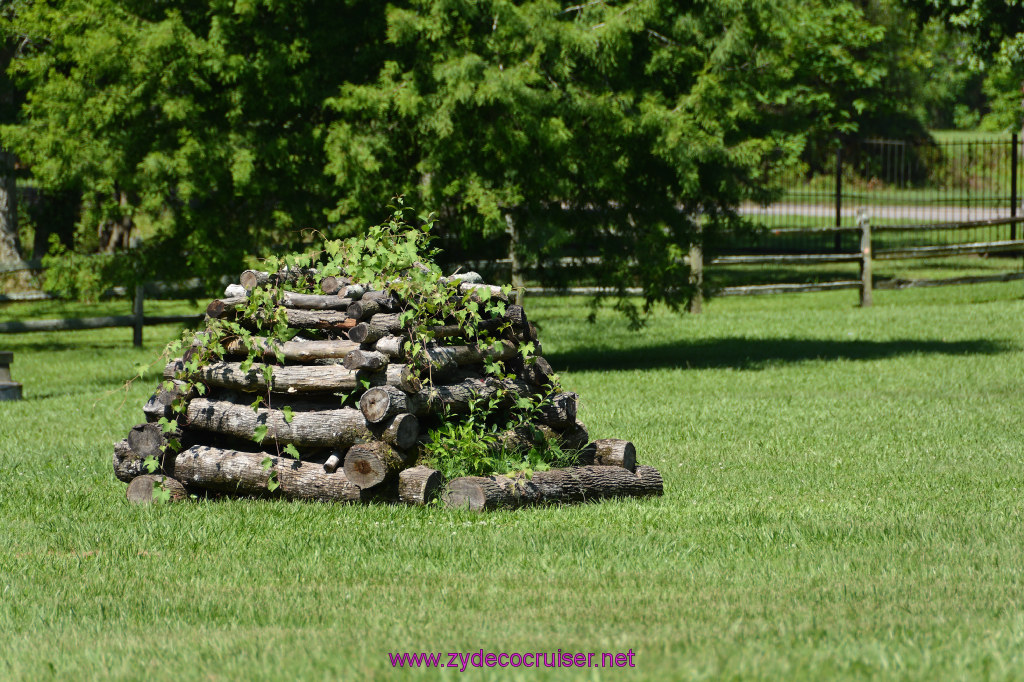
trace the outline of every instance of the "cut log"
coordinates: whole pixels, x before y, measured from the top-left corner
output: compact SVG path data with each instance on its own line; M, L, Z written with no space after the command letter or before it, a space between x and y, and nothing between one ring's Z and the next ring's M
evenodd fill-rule
M314 276L317 270L310 268L301 268L289 269L285 268L275 273L253 270L247 270L242 273L239 278L239 282L246 291L251 291L259 286L274 285L286 282L294 282L305 276Z
M343 331L350 330L357 322L353 319L349 318L346 312L338 311L317 311L293 309L286 309L287 325L292 328L307 329L317 329L333 331Z
M549 363L543 357L536 356L528 358L517 357L511 359L507 364L507 368L519 378L532 386L539 388L545 388L551 384L555 376L555 372Z
M113 468L115 476L118 480L127 483L139 476L151 473L144 463L146 458L133 451L129 444L127 439L123 439L114 445L113 460ZM152 473L168 473L161 465ZM168 457L163 460L169 463L174 457ZM156 460L160 462L162 458L158 455Z
M663 480L659 470L653 466L643 465L638 465L635 471L636 475L641 479L645 488L651 491L648 495L659 496L663 495Z
M247 292L241 285L237 284L229 284L225 289L223 296L225 298L230 298L242 296L245 296Z
M342 463L343 459L343 455L333 451L323 465L324 471L328 473L334 473Z
M484 292L486 291L489 297L506 302L508 301L508 297L502 290L500 286L463 281L459 283L458 291L461 295L476 294L477 301L482 298Z
M155 423L146 423L133 426L128 435L127 440L130 448L139 456L143 458L151 456L159 458L163 456L169 443L160 425Z
M425 466L416 466L399 472L398 491L399 500L407 504L421 506L427 504L439 494L443 486L443 478L440 472Z
M162 382L156 391L147 401L143 407L147 422L156 422L162 418L174 421L181 415L173 409L175 401L181 400L185 403L194 396L194 391L189 390L188 386L185 382L178 380L169 380L172 385L169 390Z
M281 302L285 307L298 309L321 310L347 310L352 303L352 299L339 297L336 295L325 295L305 294L293 292L286 292L282 298Z
M414 394L409 394L392 386L381 386L369 389L360 397L360 408L369 422L375 423L396 414L409 413L420 415L431 413L465 413L469 411L470 403L478 399L486 401L496 396L503 391L513 394L522 394L529 393L529 388L524 383L511 380L499 381L489 377L483 378L469 378L457 383L427 387Z
M292 499L347 502L365 501L369 496L348 480L343 471L328 473L323 470L323 465L260 453L245 452L198 445L192 447L177 455L174 465L175 477L186 486L243 495L281 497ZM267 490L272 478L278 485L274 491ZM268 457L271 466L266 470L262 464Z
M346 286L341 288L338 292L337 295L342 298L347 298L353 301L361 299L361 298L366 292L364 285L357 283L351 283Z
M324 276L320 282L320 287L324 294L329 295L337 295L340 290L346 285L346 278L338 276Z
M178 481L165 475L152 475L146 474L133 479L129 484L126 491L126 496L129 502L140 504L147 504L164 499L157 491L170 495L165 501L173 502L187 499L187 492L184 486Z
M409 394L394 386L380 386L368 390L360 397L360 410L369 423L378 423L402 413L421 414L425 413L424 405L422 405L418 394Z
M392 360L396 360L401 361L405 359L405 352L404 345L406 338L402 336L393 336L389 335L381 338L374 344L374 349L386 355Z
M378 370L387 366L389 362L389 358L386 354L376 351L370 351L357 349L349 352L345 357L344 362L344 367L351 370L360 370L360 369L373 371Z
M467 272L455 273L446 278L443 278L444 281L457 281L461 283L471 283L475 284L482 283L483 279L481 275L474 271L465 271Z
M344 305L341 310L321 309L314 310L297 308L284 308L288 327L302 329L317 329L335 331L345 331L352 328L356 324L356 320L350 319L345 311L348 306ZM213 319L233 319L248 328L254 326L255 322L250 318L239 318L239 308L245 305L249 299L242 297L240 298L220 299L212 301L207 307L207 315ZM326 308L328 299L338 301L347 300L329 296L314 297L323 300ZM299 299L309 303L309 298ZM312 295L294 295L298 296L314 296Z
M443 338L462 338L470 341L475 340L476 336L469 330L460 325L442 325L433 327L430 330L434 337L438 339ZM477 325L476 333L484 333L493 334L506 327L510 327L509 320L503 317L499 317L480 321Z
M570 426L558 430L560 444L562 448L573 450L579 450L585 448L590 439L588 431L585 425L578 419Z
M574 393L562 393L553 395L550 402L542 405L539 409L539 421L554 427L563 428L575 424L578 405L578 395Z
M261 350L263 358L272 360L276 359L275 348L281 351L286 362L310 363L318 359L331 358L343 358L350 352L359 348L359 344L346 339L314 341L301 341L293 340L282 343L261 337L252 337L251 340L257 350ZM248 356L248 350L242 340L237 338L229 341L224 344L226 354L232 356Z
M175 358L168 362L168 363L165 367L162 374L162 378L168 380L179 378L179 375L185 371L184 361L180 358Z
M223 434L252 441L257 428L266 426L265 442L309 448L346 448L356 443L365 442L378 438L384 438L401 449L412 447L419 433L418 419L411 415L394 418L390 421L371 428L360 410L349 408L324 409L317 405L299 404L293 406L291 422L287 422L284 410L261 407L254 411L250 406L231 402L197 398L190 402L187 414L187 422L190 428Z
M385 336L397 334L403 330L399 313L379 313L372 316L368 321L360 322L351 328L348 335L352 341L367 344L373 344Z
M366 443L357 444L349 448L344 457L344 469L346 477L353 483L363 489L372 488L396 477L400 471L408 467L411 457L396 450L387 444L379 441Z
M272 367L273 391L289 393L331 392L342 390L352 390L359 386L359 373L337 365L310 366L297 365L282 367L278 366ZM200 368L195 377L208 385L250 392L265 392L268 387L263 371L264 365L256 364L246 373L241 370L240 363L228 362L215 362Z
M485 360L500 361L515 357L519 354L516 345L507 340L500 340L490 344L478 344L428 347L424 351L425 359L431 371L443 373L451 370L456 366L482 364Z
M531 505L555 503L573 503L612 497L641 497L663 494L663 486L660 474L651 467L638 467L637 473L615 466L580 466L534 473L530 478L501 476L456 478L449 482L443 498L448 507L481 511L505 507L510 508Z
M358 320L363 320L369 318L378 313L391 313L396 312L398 308L398 304L396 300L385 292L377 291L367 292L358 300L349 305L348 310L348 315Z
M608 466L618 466L632 471L636 470L636 452L634 444L629 441L618 439L600 439L589 444L580 452L580 463Z

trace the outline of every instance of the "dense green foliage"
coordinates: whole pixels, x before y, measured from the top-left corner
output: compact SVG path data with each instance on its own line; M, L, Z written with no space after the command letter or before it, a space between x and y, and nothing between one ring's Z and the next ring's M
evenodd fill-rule
M611 286L643 286L647 301L684 302L692 291L682 256L701 235L737 223L733 210L741 201L771 198L777 180L824 156L835 134L921 132L913 77L923 69L918 53L901 48L905 21L891 3L773 0L685 3L645 0L610 2L408 0L400 3L171 0L164 3L68 0L43 3L14 1L0 20L4 37L20 36L12 71L27 98L16 123L1 128L2 140L28 163L40 188L81 193L83 199L75 249L80 253L129 251L131 257L102 260L98 282L188 273L213 277L240 267L242 260L302 243L304 226L342 234L376 222L385 200L397 191L414 197L414 204L440 207L440 230L472 250L481 241L513 231L519 257L542 261L581 244L605 259L601 279Z
M440 510L232 500L149 508L131 507L110 470L111 445L141 418L140 406L159 379L159 367L124 394L117 390L136 362L149 360L177 330L147 327L147 348L132 350L130 329L67 333L6 335L3 347L16 351L13 372L25 385L26 401L0 404L0 594L0 678L19 679L75 678L390 679L389 651L636 651L636 669L495 671L528 679L676 680L685 679L1018 679L1024 676L1024 645L1020 617L1024 532L1021 514L1020 414L1024 408L1020 283L876 293L876 308L856 310L852 292L719 300L685 326L659 309L640 335L595 334L583 321L583 301L535 299L528 309L567 388L582 395L582 417L595 436L634 439L640 459L662 469L665 498L471 515ZM7 308L16 316L94 313L62 303ZM450 670L422 673L423 680L459 677Z

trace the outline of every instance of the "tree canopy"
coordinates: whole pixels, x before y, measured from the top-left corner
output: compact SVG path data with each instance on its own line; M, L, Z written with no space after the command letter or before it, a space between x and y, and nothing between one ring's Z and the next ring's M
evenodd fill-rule
M0 140L28 165L41 188L81 192L83 199L75 247L80 251L130 254L108 260L107 279L191 273L211 277L240 269L245 258L293 247L304 239L303 227L343 236L375 222L392 194L405 194L409 204L439 212L441 229L466 247L511 232L518 258L539 263L574 251L601 257L601 281L614 287L641 286L647 302L683 303L693 291L684 257L690 244L739 225L736 209L742 202L770 200L784 178L827 149L837 134L923 131L906 73L922 73L927 63L912 53L893 54L898 19L880 20L895 4L803 0L632 0L573 3L554 0L404 0L387 5L367 0L55 0L16 0L0 18L4 37L20 36L10 71L26 98L14 121L0 128Z

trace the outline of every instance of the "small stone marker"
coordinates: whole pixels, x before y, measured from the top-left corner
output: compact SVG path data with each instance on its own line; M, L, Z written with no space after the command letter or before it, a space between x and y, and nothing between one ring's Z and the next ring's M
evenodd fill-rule
M11 400L18 400L22 399L22 385L13 381L11 377L10 366L13 360L13 352L7 351L0 351L0 401Z

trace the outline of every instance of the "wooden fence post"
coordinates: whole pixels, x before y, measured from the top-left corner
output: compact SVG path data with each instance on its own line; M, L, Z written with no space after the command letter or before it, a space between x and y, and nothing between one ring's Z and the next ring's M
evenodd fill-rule
M134 319L133 328L133 347L142 347L143 343L144 311L144 287L139 283L135 288L132 314Z
M860 307L869 307L873 304L872 259L872 246L870 220L868 212L862 209L858 213L858 225L861 231L860 249L861 253L860 268L861 285L860 290Z
M21 384L14 382L11 376L10 369L10 365L13 360L13 352L7 351L0 351L0 401L15 400L22 400L22 388Z

